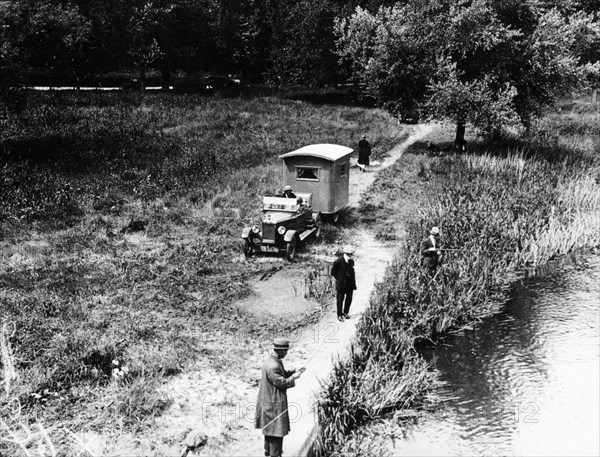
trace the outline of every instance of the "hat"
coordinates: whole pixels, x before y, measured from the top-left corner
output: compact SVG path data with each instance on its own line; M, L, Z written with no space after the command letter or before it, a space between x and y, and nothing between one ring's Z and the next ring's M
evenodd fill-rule
M292 190L292 187L290 185L286 185L284 188L284 191Z
M430 233L430 234L435 235L439 235L440 231L438 227L436 226L435 226L431 228Z
M355 250L354 246L348 244L343 247L343 252L346 254L350 254L350 255L354 253L355 251Z
M290 341L284 338L275 338L273 341L273 349L276 350L288 350L290 346Z

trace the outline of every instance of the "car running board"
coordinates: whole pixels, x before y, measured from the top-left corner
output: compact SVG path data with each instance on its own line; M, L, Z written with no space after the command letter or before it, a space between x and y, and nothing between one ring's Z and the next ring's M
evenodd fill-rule
M316 228L311 228L313 229L308 229L300 233L299 237L300 241L304 241L304 239L305 239L317 230Z

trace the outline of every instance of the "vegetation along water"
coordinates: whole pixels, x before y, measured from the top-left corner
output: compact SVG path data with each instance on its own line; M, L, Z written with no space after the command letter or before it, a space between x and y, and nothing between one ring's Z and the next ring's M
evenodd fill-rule
M582 113L570 112L546 116L523 138L501 144L482 144L480 153L432 158L424 156L424 145L416 149L379 178L389 200L402 195L406 180L400 178L407 163L418 169L418 179L427 184L431 192L429 201L423 203L406 235L396 258L372 298L370 307L358 325L356 342L350 359L339 361L320 401L319 411L322 428L321 444L324 455L380 452L370 446L377 442L360 432L362 426L382 417L409 418L413 409L433 407L429 395L437 374L415 350L423 343L434 341L448 332L474 325L485 316L499 309L514 279L533 272L550 259L572 251L597 249L600 244L600 180L597 108L584 109ZM431 225L439 225L444 235L444 246L453 250L447 252L441 268L433 279L419 265L419 243ZM374 209L383 221L389 217L390 209ZM402 204L399 197L397 202L390 202L392 209Z
M434 409L415 416L415 426L407 428L405 423L397 426L391 418L375 426L380 430L386 426L396 433L380 433L378 438L387 442L390 454L396 456L433 455L505 455L596 456L600 451L597 431L600 424L600 360L598 353L600 338L600 256L572 254L552 261L543 268L544 274L515 284L502 311L487 318L473 328L444 338L441 344L424 348L421 352L440 374L440 381L432 393L440 400ZM406 436L406 440L391 440L389 436Z

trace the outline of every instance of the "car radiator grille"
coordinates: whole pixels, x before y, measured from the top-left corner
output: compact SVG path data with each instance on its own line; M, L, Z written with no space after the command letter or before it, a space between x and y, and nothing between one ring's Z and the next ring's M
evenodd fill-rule
M275 241L275 228L276 230L275 224L263 224L263 230L262 237L264 242L269 242L274 243Z

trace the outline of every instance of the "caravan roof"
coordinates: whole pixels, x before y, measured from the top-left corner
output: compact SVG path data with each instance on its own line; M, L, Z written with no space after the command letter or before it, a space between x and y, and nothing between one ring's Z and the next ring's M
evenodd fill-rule
M296 156L308 156L317 157L331 161L335 161L353 152L353 149L345 146L333 144L314 144L312 145L308 145L291 152L279 156L279 158L284 158Z

